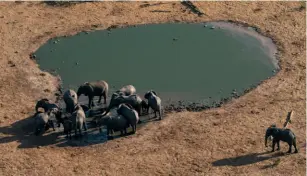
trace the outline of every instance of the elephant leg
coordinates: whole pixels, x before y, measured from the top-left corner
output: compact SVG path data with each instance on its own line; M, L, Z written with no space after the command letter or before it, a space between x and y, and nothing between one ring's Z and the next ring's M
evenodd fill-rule
M72 139L71 130L69 133L69 139Z
M103 94L104 100L104 104L108 104L106 102L107 95L107 92L105 90Z
M86 122L83 122L83 126L85 132L86 131L88 130Z
M290 143L288 143L289 147L289 149L287 153L291 153L292 149L292 144Z
M162 111L161 113L162 110L160 108L159 113L159 117L161 121L162 119Z
M75 137L76 139L78 135L77 134L77 128L75 128Z
M156 118L157 117L157 113L156 115L157 111L154 111L155 116L153 117Z
M95 106L94 102L93 101L93 97L92 96L88 96L89 100L89 103L88 106L90 110L93 106Z
M133 131L133 135L136 131L136 125L135 123L132 127Z
M270 152L274 152L275 151L275 147L276 141L273 140L272 145L272 151Z
M138 107L137 110L139 116L141 116L141 107Z
M280 141L278 141L277 144L277 151L281 150L280 149Z
M296 138L294 138L293 143L293 145L295 149L295 153L298 153L298 150L296 144Z
M79 131L79 135L82 136L82 130L80 125Z
M100 95L99 98L98 103L101 103L102 95Z

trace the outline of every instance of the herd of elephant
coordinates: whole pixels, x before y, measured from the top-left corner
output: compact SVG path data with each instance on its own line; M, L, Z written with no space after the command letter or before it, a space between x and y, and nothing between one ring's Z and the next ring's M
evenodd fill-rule
M38 101L35 108L36 112L35 117L35 134L37 135L47 130L51 127L55 130L51 116L54 116L57 122L59 128L62 123L64 128L64 132L71 140L71 133L74 129L76 137L79 130L79 135L82 135L82 128L87 132L86 117L82 104L81 106L78 102L78 98L82 95L88 96L88 108L91 109L95 104L93 100L94 96L99 96L98 104L100 103L103 96L104 102L105 105L109 89L108 83L104 81L98 81L96 82L86 82L79 87L77 93L73 90L68 90L64 93L63 97L66 107L66 115L63 116L63 111L59 106L53 103L50 103L48 99L43 99ZM159 119L162 120L162 109L161 100L155 91L151 90L144 94L144 100L136 94L136 90L134 86L128 85L113 93L109 104L105 112L94 118L94 121L101 132L101 126L106 126L108 136L116 131L120 131L122 135L127 133L127 128L131 127L134 134L136 131L136 125L141 122L139 118L142 112L148 113L150 107L154 112L156 118L159 113ZM289 129L277 128L274 124L266 130L265 137L265 146L267 146L267 140L269 137L273 137L272 146L272 152L275 151L275 146L277 143L277 150L281 149L280 148L279 144L281 140L289 144L289 148L288 153L291 153L292 147L293 145L295 149L295 153L299 152L296 146L296 135ZM38 108L43 108L45 112L39 112Z
M103 96L104 102L105 105L108 94L109 88L108 82L102 80L101 81L91 82L86 82L79 87L76 94L75 90L70 89L64 92L63 97L66 107L65 112L56 104L51 102L45 98L38 101L35 108L36 112L34 116L35 120L35 134L38 135L52 127L55 132L55 127L52 118L54 116L57 123L57 128L63 125L66 136L71 139L71 134L74 129L75 136L82 136L82 129L87 132L86 115L84 109L85 106L79 104L78 100L81 95L88 96L88 109L91 109L95 104L93 100L94 96L99 96L98 104L100 103ZM141 112L148 114L150 107L154 112L156 118L159 114L159 120L163 120L161 99L155 91L151 90L145 93L143 100L138 94L137 96L135 87L132 85L126 85L112 94L110 102L105 112L95 117L93 121L94 121L101 132L101 126L106 126L108 136L119 130L122 136L127 133L127 128L131 127L134 134L136 131L136 125L141 122L140 120ZM44 109L44 113L39 111L40 108Z

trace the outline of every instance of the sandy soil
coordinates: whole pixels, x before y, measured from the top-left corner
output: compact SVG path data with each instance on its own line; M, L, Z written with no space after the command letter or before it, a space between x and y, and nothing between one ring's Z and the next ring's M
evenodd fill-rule
M0 2L0 98L0 175L154 175L305 175L306 157L305 145L306 141L306 111L305 107L306 97L305 77L306 63L305 40L306 26L305 10L299 11L301 3L297 2L194 2L196 6L206 14L200 18L178 2L164 2L159 4L150 1L151 6L140 8L141 2L107 2L83 3L67 7L52 7L39 2ZM194 22L214 21L217 20L233 20L247 23L259 27L264 34L274 38L280 52L280 61L281 71L274 77L266 81L250 93L219 108L195 113L184 112L168 115L163 121L150 123L142 128L134 135L113 140L106 143L84 147L60 147L53 141L57 136L47 134L43 137L37 138L27 135L31 130L29 116L33 115L35 102L40 98L47 97L54 100L54 92L56 91L57 79L39 70L35 62L29 59L29 55L50 38L60 35L68 35L84 30L99 28L106 28L112 25L175 22L183 21ZM288 146L282 142L280 152L273 153L265 153L269 150L264 148L264 131L270 124L275 123L280 127L286 115L289 110L295 110L295 116L291 127L298 137L299 154L284 155ZM165 10L171 12L151 12L156 10ZM43 146L37 148L33 143Z

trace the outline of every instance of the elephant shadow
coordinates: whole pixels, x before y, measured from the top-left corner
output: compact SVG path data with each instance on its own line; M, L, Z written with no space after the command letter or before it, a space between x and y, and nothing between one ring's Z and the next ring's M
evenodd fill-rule
M87 121L88 131L81 137L76 137L72 134L72 139L67 139L65 133L64 135L62 124L60 128L55 127L55 131L51 128L42 134L44 135L36 136L34 133L34 118L35 117L31 116L24 119L17 121L12 124L8 126L0 127L0 133L5 134L5 137L0 137L0 144L14 142L20 143L18 148L33 148L37 147L50 146L54 145L59 147L72 146L86 146L99 143L103 143L107 141L106 138L106 134L99 133L97 129L88 122Z
M261 162L266 160L275 158L283 156L285 156L285 154L280 152L275 153L271 155L267 155L265 156L263 155L268 154L271 152L264 152L260 153L253 153L241 156L229 158L227 158L215 161L211 164L214 166L242 166L256 163Z
M8 126L0 127L0 133L7 135L7 136L0 138L0 144L5 143L13 142L15 141L20 143L21 144L17 147L20 148L31 148L41 146L45 146L53 144L60 142L57 138L59 134L54 132L52 133L48 133L53 129L49 129L43 136L38 136L34 135L34 125L33 127L34 122L34 118L35 117L31 116L24 119L17 121L12 124Z

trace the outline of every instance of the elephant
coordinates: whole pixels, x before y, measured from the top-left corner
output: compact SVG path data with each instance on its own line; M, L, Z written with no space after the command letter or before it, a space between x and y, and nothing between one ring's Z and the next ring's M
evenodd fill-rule
M127 133L127 130L125 130L129 127L129 123L125 117L121 115L119 115L117 111L118 109L117 107L113 107L106 115L102 117L98 120L97 124L99 128L99 131L101 131L101 126L104 125L107 127L107 134L108 136L115 131L120 131L122 135Z
M75 91L70 89L66 91L63 96L64 101L66 105L66 112L72 113L74 111L76 104L77 106L78 100L77 95Z
M156 117L157 117L156 112L160 113L159 114L159 119L162 120L162 109L161 100L157 95L155 91L151 90L147 92L144 96L144 98L148 100L148 106L152 109L154 110L155 116ZM148 114L149 109L148 107L147 112Z
M296 137L294 133L289 129L284 129L278 128L274 125L272 125L266 130L265 139L265 147L267 147L267 140L271 135L273 138L272 147L272 151L270 152L274 152L276 143L277 143L277 150L280 150L280 141L283 141L288 143L289 147L288 153L291 153L292 149L292 145L293 145L295 149L295 153L298 153L298 150L296 146Z
M102 80L94 82L86 82L79 87L77 93L77 95L78 97L83 94L86 96L88 96L89 101L88 103L88 107L91 109L92 106L96 106L95 105L93 101L94 96L99 96L98 104L99 103L100 103L103 95L104 99L104 104L106 104L106 100L108 93L108 91L109 87L107 82Z
M86 131L87 131L86 118L85 114L82 108L78 103L75 108L73 113L72 114L68 119L69 120L72 122L72 129L75 129L75 136L77 136L77 132L78 130L81 137L82 135L82 126L85 132Z
M117 107L121 104L123 103L131 105L138 113L140 116L141 114L141 109L142 105L141 104L142 100L140 96L136 95L132 95L126 96L121 94L115 93L113 93L110 103L104 115L108 113L113 107Z
M48 130L51 126L55 132L55 130L54 125L52 120L50 120L50 116L52 111L49 110L48 112L38 112L34 115L35 125L35 130L34 134L38 136L38 135L43 133L43 132Z
M52 114L53 112L57 121L58 127L60 127L60 124L63 123L61 116L62 116L62 110L57 104L51 103L50 102L48 99L44 98L44 99L39 100L36 105L35 108L35 109L37 113L39 108L43 108L44 110L44 112L46 112L50 110L52 110Z
M128 104L123 104L119 105L119 106L117 110L117 113L125 117L130 125L131 125L133 132L134 134L136 131L136 126L139 121L139 116L136 110L134 110L132 106Z
M115 92L117 93L120 94L121 94L121 93L126 96L132 95L136 93L136 90L134 86L132 85L127 85L123 87L119 90Z

